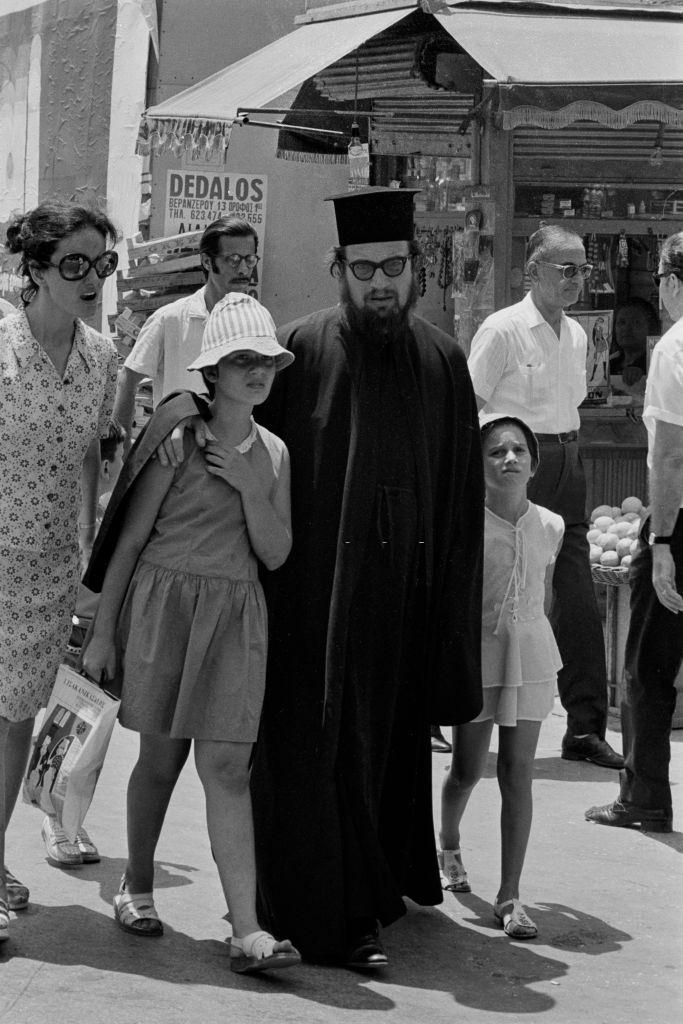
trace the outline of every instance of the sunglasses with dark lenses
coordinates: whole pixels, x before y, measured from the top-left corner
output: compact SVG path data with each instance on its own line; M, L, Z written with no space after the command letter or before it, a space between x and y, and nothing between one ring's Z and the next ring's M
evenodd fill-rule
M365 282L372 280L377 270L381 269L385 276L389 278L394 278L401 275L410 257L408 256L394 256L377 263L367 260L357 260L346 264L355 278Z
M570 264L558 264L548 261L538 260L534 262L549 266L561 271L563 279L572 279L579 275L585 278L589 277L593 269L593 264L587 263L582 265Z
M56 268L63 279L67 281L76 281L84 279L92 267L100 280L113 274L117 267L119 258L117 253L112 250L107 250L93 260L84 254L78 253L70 253L61 258L58 264L49 263L49 265Z

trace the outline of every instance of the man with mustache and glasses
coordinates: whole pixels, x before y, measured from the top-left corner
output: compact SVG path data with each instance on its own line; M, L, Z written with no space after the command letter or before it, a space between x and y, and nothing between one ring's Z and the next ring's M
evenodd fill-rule
M210 224L201 236L199 248L201 264L206 281L205 285L195 293L181 298L155 311L145 323L119 374L114 417L122 426L130 440L137 387L144 378L151 378L153 385L153 401L155 408L169 392L181 389L193 390L202 383L197 374L189 373L186 368L200 353L205 324L212 309L228 292L247 292L259 258L257 254L258 236L252 225L236 216L221 217Z
M266 699L252 775L260 900L267 919L290 924L306 959L364 969L378 969L388 963L377 930L405 914L404 895L425 906L442 902L431 809L430 722L465 722L476 716L481 706L480 643L483 522L483 474L476 405L463 354L453 339L415 314L416 286L413 191L371 187L332 197L340 243L331 253L330 270L339 283L339 305L304 317L278 331L279 341L297 355L291 379L279 381L258 417L286 438L292 461L293 550L286 564L266 582L271 625Z
M526 267L532 288L521 302L494 313L485 320L474 337L468 363L480 410L520 416L534 430L540 445L540 466L529 487L528 498L562 516L565 522L564 539L557 558L553 580L554 595L550 616L563 664L558 676L559 695L567 714L567 729L561 746L564 760L584 760L609 768L623 768L623 759L605 740L608 708L607 681L603 633L592 581L586 535L586 482L578 445L579 405L587 394L586 369L587 341L583 328L562 311L576 302L591 271L581 237L559 226L543 226L528 239Z

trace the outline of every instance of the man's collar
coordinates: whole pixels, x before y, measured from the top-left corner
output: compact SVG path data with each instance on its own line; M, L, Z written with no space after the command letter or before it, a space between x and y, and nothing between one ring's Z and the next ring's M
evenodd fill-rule
M525 296L521 304L523 314L529 326L532 327L549 324L538 309L533 300L531 290ZM564 310L561 310L560 317L560 321L567 318Z
M190 315L197 316L208 317L209 313L208 306L206 300L206 284L188 297L188 311Z

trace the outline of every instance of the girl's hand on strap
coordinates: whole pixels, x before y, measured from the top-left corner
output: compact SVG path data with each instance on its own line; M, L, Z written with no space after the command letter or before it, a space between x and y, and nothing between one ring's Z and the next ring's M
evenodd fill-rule
M202 449L206 443L206 428L203 419L197 415L181 420L169 435L168 434L157 448L155 454L161 466L165 467L170 466L176 468L184 461L184 434L187 429L193 430L196 443Z
M116 664L115 647L113 639L98 638L94 633L82 654L81 661L82 670L85 674L99 685L104 685L106 681L114 679L116 672Z
M250 464L244 456L235 450L227 450L215 441L207 440L204 449L204 456L208 472L222 479L243 495L257 492L259 488L258 480L253 471Z

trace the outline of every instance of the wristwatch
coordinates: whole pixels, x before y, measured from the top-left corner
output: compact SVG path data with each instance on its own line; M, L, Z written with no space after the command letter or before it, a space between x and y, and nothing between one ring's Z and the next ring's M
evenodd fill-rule
M648 544L651 546L655 544L671 544L673 538L671 535L667 536L657 535L654 533L650 533L648 539Z

